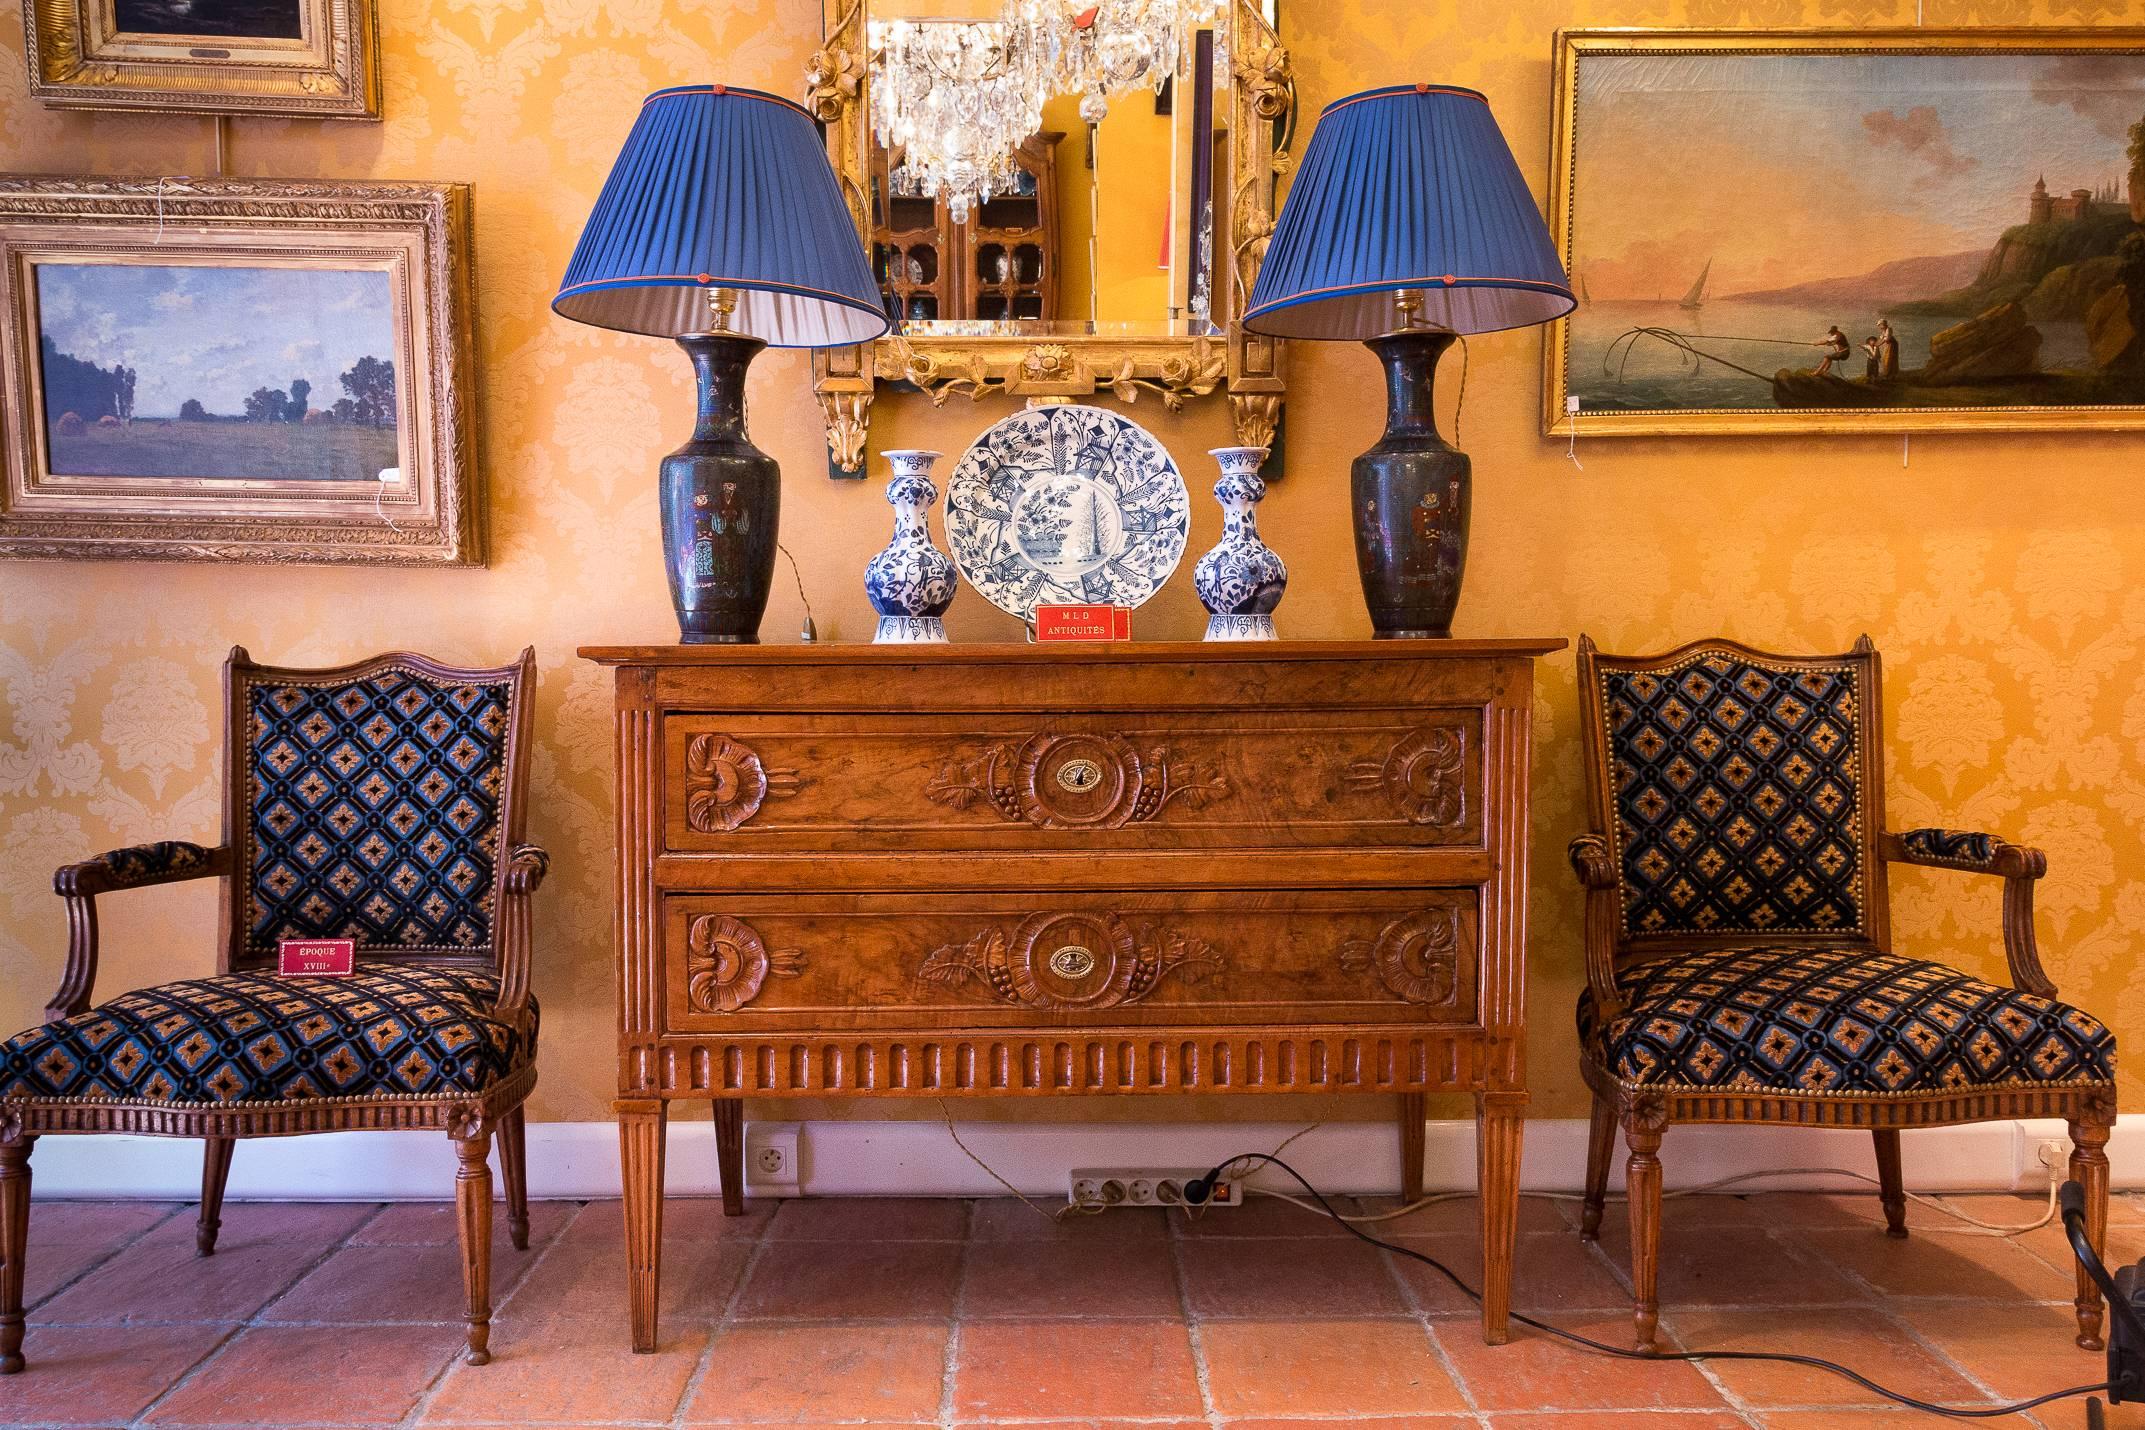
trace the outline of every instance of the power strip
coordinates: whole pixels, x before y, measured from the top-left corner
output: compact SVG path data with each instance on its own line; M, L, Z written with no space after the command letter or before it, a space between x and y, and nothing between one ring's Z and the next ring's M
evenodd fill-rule
M1074 1168L1069 1174L1069 1200L1075 1206L1128 1207L1187 1206L1184 1185L1205 1178L1210 1168L1153 1169L1149 1168ZM1229 1208L1241 1204L1241 1186L1235 1181L1215 1180L1209 1197L1200 1205Z

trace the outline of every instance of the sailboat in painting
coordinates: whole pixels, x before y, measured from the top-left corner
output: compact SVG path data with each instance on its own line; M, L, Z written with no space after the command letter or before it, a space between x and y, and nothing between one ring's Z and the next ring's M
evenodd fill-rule
M1692 286L1680 301L1679 305L1682 310L1695 312L1701 310L1705 305L1710 274L1711 259L1709 258Z

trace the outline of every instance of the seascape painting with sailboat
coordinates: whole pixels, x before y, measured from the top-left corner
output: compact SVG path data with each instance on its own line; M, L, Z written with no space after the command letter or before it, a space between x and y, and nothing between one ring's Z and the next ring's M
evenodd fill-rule
M1584 414L1882 413L2145 407L2145 53L1580 53L1572 74L1567 246L1581 307L1570 317L1554 414L1569 394Z

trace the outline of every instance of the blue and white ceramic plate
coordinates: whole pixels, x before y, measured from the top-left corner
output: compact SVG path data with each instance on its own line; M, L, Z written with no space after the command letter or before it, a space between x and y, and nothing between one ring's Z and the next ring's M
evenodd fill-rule
M950 476L946 522L949 544L962 573L993 605L1032 623L1037 604L1103 603L1136 608L1155 594L1177 568L1188 542L1190 503L1185 483L1165 449L1146 429L1113 411L1093 406L1061 405L1022 410L988 428L961 458Z

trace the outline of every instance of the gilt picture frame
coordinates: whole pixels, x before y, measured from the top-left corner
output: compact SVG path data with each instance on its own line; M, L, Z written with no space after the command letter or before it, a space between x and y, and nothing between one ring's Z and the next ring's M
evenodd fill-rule
M474 457L470 190L463 184L379 181L168 180L0 176L0 556L471 566L484 564L484 492Z
M376 0L23 0L31 96L53 107L248 114L375 120L381 116Z
M1555 37L1550 225L1582 306L1546 329L1542 430L1555 437L2145 429L2145 28L2012 28L1836 30L1565 30Z

